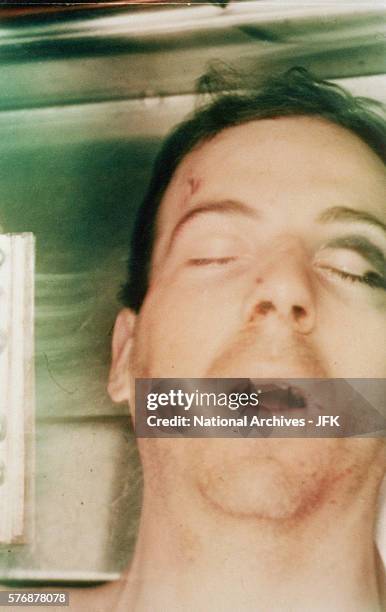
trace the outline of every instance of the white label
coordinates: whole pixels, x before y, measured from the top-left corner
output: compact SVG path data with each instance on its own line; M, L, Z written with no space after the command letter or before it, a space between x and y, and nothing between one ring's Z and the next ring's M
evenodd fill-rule
M22 540L24 530L26 478L31 466L26 469L26 434L32 435L34 412L34 367L33 363L34 347L34 236L28 232L21 234L0 234L0 428L0 543L9 543Z

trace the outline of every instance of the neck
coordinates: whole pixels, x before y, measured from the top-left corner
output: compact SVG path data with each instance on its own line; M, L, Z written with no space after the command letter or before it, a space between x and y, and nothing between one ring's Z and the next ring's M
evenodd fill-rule
M309 515L296 520L271 521L225 515L210 507L194 492L189 495L178 495L179 487L175 487L175 495L157 495L151 484L145 484L143 510L137 546L126 588L123 608L139 612L147 610L179 610L183 601L183 611L208 609L208 602L216 603L215 609L224 611L237 609L282 611L291 609L320 612L328 609L355 612L381 612L378 562L374 544L374 522L378 487L368 482L349 504L346 496L329 498Z

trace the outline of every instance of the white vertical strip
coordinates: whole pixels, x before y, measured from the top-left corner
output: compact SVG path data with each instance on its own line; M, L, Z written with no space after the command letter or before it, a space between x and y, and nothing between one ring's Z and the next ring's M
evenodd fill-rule
M26 475L31 475L31 457L26 455L26 435L33 436L34 392L33 359L34 295L34 239L32 234L9 234L0 236L0 339L0 423L6 423L6 432L0 438L0 542L9 543L21 540L25 531L25 513Z
M0 444L0 542L9 542L8 515L6 502L9 497L9 488L6 470L8 451L9 430L8 415L8 411L9 399L8 401L10 363L9 365L10 351L7 345L9 333L9 317L11 298L9 294L11 283L11 277L10 238L5 236L0 236L0 417L3 429L6 429L2 433L2 441Z
M34 361L35 349L34 337L35 319L35 238L30 232L27 239L24 257L25 280L24 285L24 327L30 331L24 334L24 396L23 400L24 410L24 443L25 447L24 462L24 482L25 486L24 499L27 505L24 514L24 524L23 539L31 543L34 539L34 529L35 525L34 514L35 507L34 503L35 495L35 365Z

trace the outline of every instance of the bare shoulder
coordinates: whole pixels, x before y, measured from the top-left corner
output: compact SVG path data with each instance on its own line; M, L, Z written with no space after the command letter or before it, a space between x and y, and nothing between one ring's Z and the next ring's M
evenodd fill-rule
M376 554L377 560L376 558L377 568L377 575L378 589L382 606L381 609L386 611L386 566L385 559L381 557L381 555L378 550Z

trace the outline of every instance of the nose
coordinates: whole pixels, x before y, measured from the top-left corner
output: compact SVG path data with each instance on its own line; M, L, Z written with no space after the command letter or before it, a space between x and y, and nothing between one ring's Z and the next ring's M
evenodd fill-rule
M315 304L315 299L311 275L307 265L307 253L300 249L293 246L287 249L278 249L274 257L270 257L265 263L260 261L252 278L251 287L247 300L245 314L247 323L256 323L281 322L287 325L294 331L301 334L309 334L314 329L316 317Z

